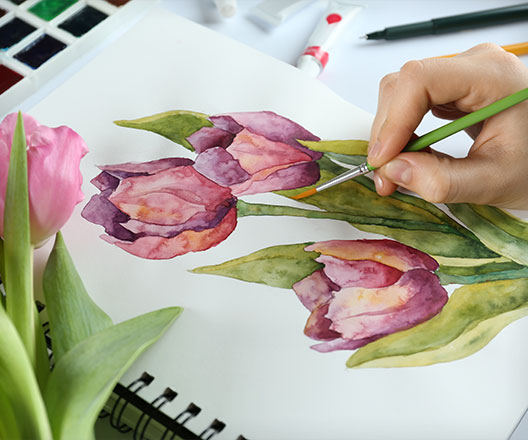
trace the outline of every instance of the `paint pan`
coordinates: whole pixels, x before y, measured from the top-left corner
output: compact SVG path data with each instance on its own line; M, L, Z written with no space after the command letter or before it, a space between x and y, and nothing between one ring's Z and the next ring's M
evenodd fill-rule
M85 54L112 37L117 29L133 22L135 18L156 4L158 0L0 0L0 120L9 112L23 109L25 101L30 97L34 100L33 104L46 95L45 86L58 76L73 63L81 63Z

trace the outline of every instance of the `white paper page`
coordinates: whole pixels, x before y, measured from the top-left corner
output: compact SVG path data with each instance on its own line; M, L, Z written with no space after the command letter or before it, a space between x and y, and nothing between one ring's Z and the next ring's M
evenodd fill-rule
M182 109L212 114L236 111L272 110L297 122L323 139L368 139L372 116L336 96L328 88L293 68L160 9L156 9L129 32L29 112L46 126L67 125L79 132L91 150L82 162L85 201L76 209L70 222L63 229L65 240L90 295L117 322L166 306L181 306L186 309L164 337L134 364L121 382L127 384L146 370L157 379L141 394L149 401L169 386L179 393L177 399L163 409L173 417L192 401L202 408L202 413L186 426L199 433L216 417L228 425L217 439L234 439L240 434L252 439L421 439L506 439L528 404L528 351L524 350L528 319L512 323L479 353L455 362L419 368L346 370L345 364L350 352L317 353L309 348L314 342L302 334L308 313L292 291L227 278L189 273L191 268L223 262L272 245L336 239L383 237L359 232L344 222L284 217L242 217L232 235L215 248L162 261L140 259L100 240L103 229L80 218L81 209L97 189L88 182L100 172L94 165L150 160L172 156L194 156L165 138L152 133L118 127L111 121L136 118L169 110ZM273 195L244 198L284 204L286 199Z

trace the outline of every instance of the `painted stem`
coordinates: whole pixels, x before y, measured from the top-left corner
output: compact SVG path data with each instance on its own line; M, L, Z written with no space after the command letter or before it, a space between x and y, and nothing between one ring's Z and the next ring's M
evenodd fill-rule
M237 213L238 217L253 216L289 216L320 219L329 219L345 221L353 225L373 225L410 230L420 230L435 231L454 234L461 235L458 231L454 230L451 226L443 224L429 223L425 224L418 221L381 218L377 217L358 216L341 213L322 211L318 211L287 206L283 206L263 204L254 204L239 200L237 203Z

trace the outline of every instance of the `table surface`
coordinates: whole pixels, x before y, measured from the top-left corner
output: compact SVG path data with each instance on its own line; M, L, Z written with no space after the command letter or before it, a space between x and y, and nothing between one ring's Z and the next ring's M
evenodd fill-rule
M398 70L408 60L460 52L480 43L490 41L502 45L528 41L528 26L523 22L436 36L430 36L394 41L367 41L359 38L367 33L391 26L508 5L517 3L497 0L437 0L424 1L356 0L356 4L365 6L346 28L330 53L330 59L319 80L344 99L372 113L376 111L379 81L387 74ZM323 15L327 5L326 1L315 0L295 15L276 27L267 25L250 13L260 0L238 0L238 12L234 17L226 19L219 15L212 0L160 0L160 5L170 11L250 46L266 54L293 65L305 48L307 40L316 25ZM23 104L22 109L30 108L77 69L103 49L104 45L79 61L44 89ZM444 141L440 149L453 154L460 154L461 149L470 147L468 138L462 133ZM420 135L443 123L428 115L416 132ZM519 440L528 437L528 421L521 425L511 439ZM528 55L521 60L528 65ZM120 35L116 32L115 39Z

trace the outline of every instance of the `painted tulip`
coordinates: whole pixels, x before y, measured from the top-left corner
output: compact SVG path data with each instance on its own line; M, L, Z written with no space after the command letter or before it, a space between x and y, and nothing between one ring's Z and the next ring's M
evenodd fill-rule
M53 128L42 125L29 115L23 115L27 146L28 178L31 242L37 246L53 235L64 225L71 215L75 205L83 199L83 194L81 190L82 178L79 167L81 158L88 152L85 142L76 132L65 126ZM14 131L17 119L17 114L13 113L5 117L0 124L0 219L3 219L10 153ZM0 221L0 233L3 237L3 221Z
M448 300L447 293L433 272L438 268L438 263L425 253L391 240L337 240L316 243L305 248L306 251L314 251L321 254L316 260L325 266L293 285L294 290L303 304L311 313L305 328L305 335L322 342L311 347L320 352L356 349L386 335L415 326L437 315Z
M230 187L233 194L238 196L304 187L315 183L320 177L317 159L321 158L321 153L309 150L296 140L319 141L318 137L309 132L295 122L269 111L235 113L209 117L214 127L203 127L186 139L193 145L198 155L194 166L200 173L221 185Z
M106 234L101 237L106 241L115 245L136 256L151 259L167 259L193 251L202 251L217 245L230 235L236 225L236 200L229 188L219 185L203 176L194 169L192 160L183 158L168 158L144 163L127 163L99 167L103 171L91 182L102 192L93 196L81 213L84 218L94 223L104 226Z

